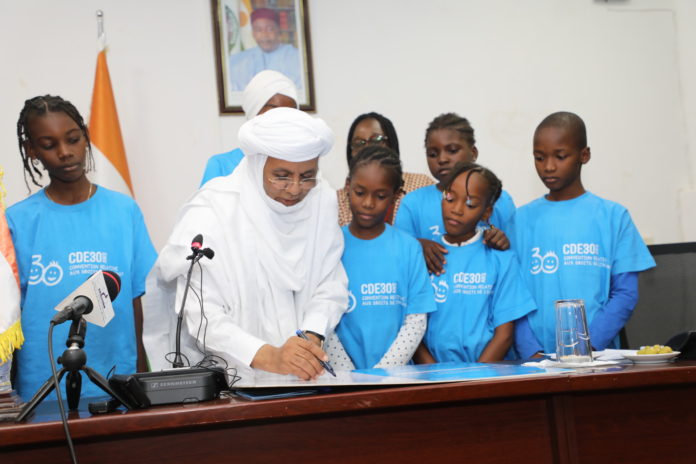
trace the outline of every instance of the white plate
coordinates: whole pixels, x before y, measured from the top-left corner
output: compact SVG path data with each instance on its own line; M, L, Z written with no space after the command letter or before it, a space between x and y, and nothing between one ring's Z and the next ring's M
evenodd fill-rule
M668 362L672 359L678 356L681 353L678 351L674 351L670 353L658 354L647 354L641 355L635 354L623 354L624 357L631 360L635 363L641 364L656 363L661 363Z

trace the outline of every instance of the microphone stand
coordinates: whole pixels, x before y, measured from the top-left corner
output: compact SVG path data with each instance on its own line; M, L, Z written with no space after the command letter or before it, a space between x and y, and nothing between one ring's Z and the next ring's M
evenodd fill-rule
M54 383L53 375L49 377L25 406L15 422L23 421L51 392L55 388L59 388L59 384L64 374L67 373L66 388L67 401L70 410L77 410L79 403L82 379L80 371L85 371L90 381L127 407L130 403L111 389L106 379L86 364L87 357L83 349L85 342L87 324L84 318L80 317L72 320L66 345L68 347L56 361L63 366L57 373L57 380L58 384Z
M205 251L198 248L192 248L193 253L185 259L192 260L187 275L186 284L180 309L177 319L175 347L175 357L172 363L172 368L180 368L184 367L182 358L180 345L181 339L181 333L184 309L194 265L205 256Z

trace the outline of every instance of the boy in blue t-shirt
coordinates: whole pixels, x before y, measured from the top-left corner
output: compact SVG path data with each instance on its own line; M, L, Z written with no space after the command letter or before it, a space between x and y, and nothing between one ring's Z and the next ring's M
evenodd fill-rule
M585 190L581 180L581 167L590 160L590 149L587 145L585 124L579 116L568 112L557 112L546 117L538 126L534 135L534 162L539 177L549 190L548 194L518 209L513 222L512 244L518 255L527 284L537 303L538 311L519 321L516 327L516 347L521 357L530 357L542 351L555 352L555 301L563 299L584 299L592 347L597 350L618 346L617 335L629 318L638 298L638 273L656 265L625 208L617 203L600 198Z
M492 212L493 206L501 191L501 183L491 171L472 163L460 163L455 165L449 178L444 186L441 208L446 233L440 238L449 253L442 275L432 276L437 311L429 315L425 343L419 347L416 359L420 363L441 362L496 362L505 358L513 342L514 322L534 310L535 305L523 282L515 255L512 251L502 251L491 249L483 243L483 231L476 225L482 220L486 220Z

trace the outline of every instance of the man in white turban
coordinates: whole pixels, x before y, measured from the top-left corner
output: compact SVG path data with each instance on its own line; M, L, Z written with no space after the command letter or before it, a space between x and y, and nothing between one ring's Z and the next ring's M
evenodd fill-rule
M244 90L242 97L242 106L247 120L264 113L270 109L279 107L298 108L298 93L297 89L291 80L280 72L272 70L264 70L255 75ZM204 185L207 181L215 177L228 175L237 167L244 155L239 147L228 152L215 155L208 159L200 186Z
M179 309L184 291L191 238L201 233L207 246L216 252L213 260L204 260L194 269L191 288L201 297L201 302L190 292L185 307L182 342L182 350L193 364L205 354L222 357L243 376L254 373L249 367L282 374L292 374L303 379L315 378L323 372L319 360L329 360L320 347L322 338L334 329L347 306L347 279L340 260L343 249L342 235L337 223L337 204L335 192L318 175L318 158L329 152L333 142L333 133L323 121L295 109L276 108L244 124L239 131L239 140L246 157L230 176L216 178L205 184L182 209L173 232L161 253L149 280L145 306L144 339L149 360L154 371L171 365L164 358L174 348L175 309ZM304 330L311 342L295 336L297 330Z

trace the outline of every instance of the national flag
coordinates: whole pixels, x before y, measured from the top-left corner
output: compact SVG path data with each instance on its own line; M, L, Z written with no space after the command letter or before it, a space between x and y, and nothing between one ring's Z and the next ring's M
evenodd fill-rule
M13 351L21 346L24 340L21 328L21 320L19 278L14 249L8 225L6 220L4 204L0 201L0 295L2 298L0 302L0 364L6 361ZM5 194L0 182L0 200ZM0 181L2 177L2 172L0 168Z
M99 39L100 43L96 69L89 126L90 135L95 163L96 173L93 180L97 183L113 190L133 196L133 188L127 161L115 102L106 57L106 44L105 35L102 33Z
M250 18L252 10L251 0L223 0L221 13L224 20L223 27L226 31L223 35L227 41L227 55L234 54L239 52L257 46L253 37Z

